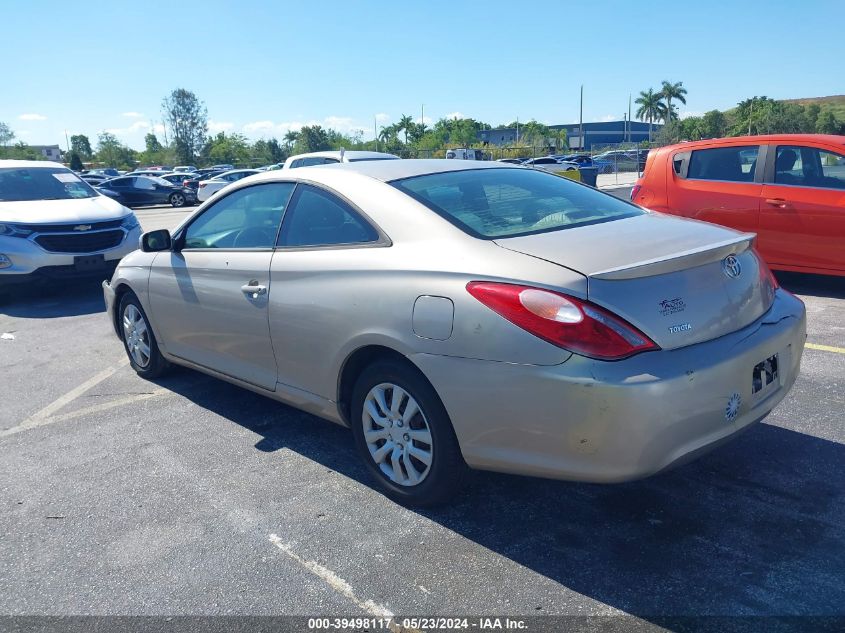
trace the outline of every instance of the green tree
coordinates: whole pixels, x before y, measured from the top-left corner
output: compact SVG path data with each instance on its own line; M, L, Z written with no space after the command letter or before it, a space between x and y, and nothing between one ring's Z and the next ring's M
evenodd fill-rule
M75 153L83 160L91 160L93 153L89 138L83 134L77 134L70 137L71 152Z
M701 134L702 138L719 138L725 136L727 133L728 124L726 116L720 110L711 110L704 114L701 121Z
M25 143L21 141L13 145L0 147L0 158L22 160L45 160L45 157L41 153L34 150Z
M110 167L132 169L135 167L136 155L132 149L124 145L112 134L108 132L101 132L98 137L98 144L95 158L105 166Z
M220 132L215 136L209 138L209 145L207 148L207 156L209 161L216 164L223 164L227 163L239 165L250 164L251 149L247 139L244 135L236 133L228 135L224 132Z
M327 150L332 149L327 132L319 125L313 126L303 126L298 135L294 148L296 153L303 153Z
M165 119L171 130L172 141L179 160L187 164L194 163L197 155L202 150L207 130L207 109L203 102L199 100L193 92L179 87L163 100L162 107Z
M157 153L162 151L163 147L159 141L154 133L150 132L145 135L145 151L148 153Z
M653 123L664 116L664 105L662 102L662 93L655 93L653 89L649 87L648 91L641 91L639 96L634 102L639 106L636 112L636 117L640 120L649 122L649 142L652 138Z
M819 117L821 113L821 108L819 104L815 103L811 103L810 105L806 106L805 110L806 122L806 128L804 131L808 133L812 133L816 131Z
M820 134L838 134L840 129L840 124L833 113L828 110L824 110L818 117L816 124L815 131Z
M292 148L298 139L299 137L299 132L293 130L290 130L284 135L283 139L288 150Z
M15 134L7 124L1 121L0 122L0 146L4 147L11 141L15 138Z
M676 100L686 105L686 99L687 91L683 86L683 82L677 82L673 83L664 79L660 94L665 102L664 121L668 122L674 118L678 117L672 105L672 100Z
M408 145L408 137L413 125L414 125L413 117L403 114L400 119L397 125L397 131L404 131L405 140L405 144Z
M84 168L83 163L78 153L71 151L70 154L69 166L71 170L76 171L80 171Z

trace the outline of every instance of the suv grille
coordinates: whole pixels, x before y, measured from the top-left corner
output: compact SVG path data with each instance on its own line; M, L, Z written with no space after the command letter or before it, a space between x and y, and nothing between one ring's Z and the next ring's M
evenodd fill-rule
M109 230L99 232L72 234L43 234L35 238L35 242L47 251L61 253L83 253L100 251L115 247L123 241L125 233L121 230Z

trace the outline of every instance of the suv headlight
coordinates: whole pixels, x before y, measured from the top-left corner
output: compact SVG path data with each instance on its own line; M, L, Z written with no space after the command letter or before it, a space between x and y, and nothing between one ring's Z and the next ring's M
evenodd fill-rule
M125 229L128 231L131 231L139 226L139 222L137 218L134 213L132 213L125 217L121 225Z
M22 226L21 225L5 224L0 223L0 235L11 237L19 237L24 238L30 235L33 231Z

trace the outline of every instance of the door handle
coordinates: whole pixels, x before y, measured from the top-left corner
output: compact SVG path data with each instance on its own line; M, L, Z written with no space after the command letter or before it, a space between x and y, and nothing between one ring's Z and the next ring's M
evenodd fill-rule
M764 201L769 205L784 209L791 206L785 199L779 198L769 198Z
M267 287L263 285L259 285L257 281L253 280L249 284L241 286L241 290L244 294L251 295L251 298L256 299L261 295L267 294Z

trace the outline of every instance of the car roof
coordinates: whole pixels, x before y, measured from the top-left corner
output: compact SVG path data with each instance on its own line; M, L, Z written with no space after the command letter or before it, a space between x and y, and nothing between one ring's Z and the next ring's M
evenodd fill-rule
M310 178L314 174L318 174L322 172L329 173L336 170L357 173L380 181L387 182L416 176L447 172L494 168L503 169L524 169L523 167L507 163L454 159L402 159L398 160L368 161L304 167L293 170L277 170L260 172L269 179Z
M748 144L756 145L772 143L797 142L817 142L836 145L845 145L845 136L839 135L811 134L771 134L767 135L738 136L734 137L707 139L696 141L690 141L668 146L673 148L680 147L688 148L702 146Z
M356 150L343 151L343 155L348 158L362 159L371 158L380 158L391 157L396 159L400 158L393 154L380 152ZM308 157L322 157L341 158L341 150L328 150L299 154L291 156L285 162Z
M0 161L0 168L35 168L39 167L60 168L66 168L65 166L59 163L50 161L28 160L22 160L4 159Z

